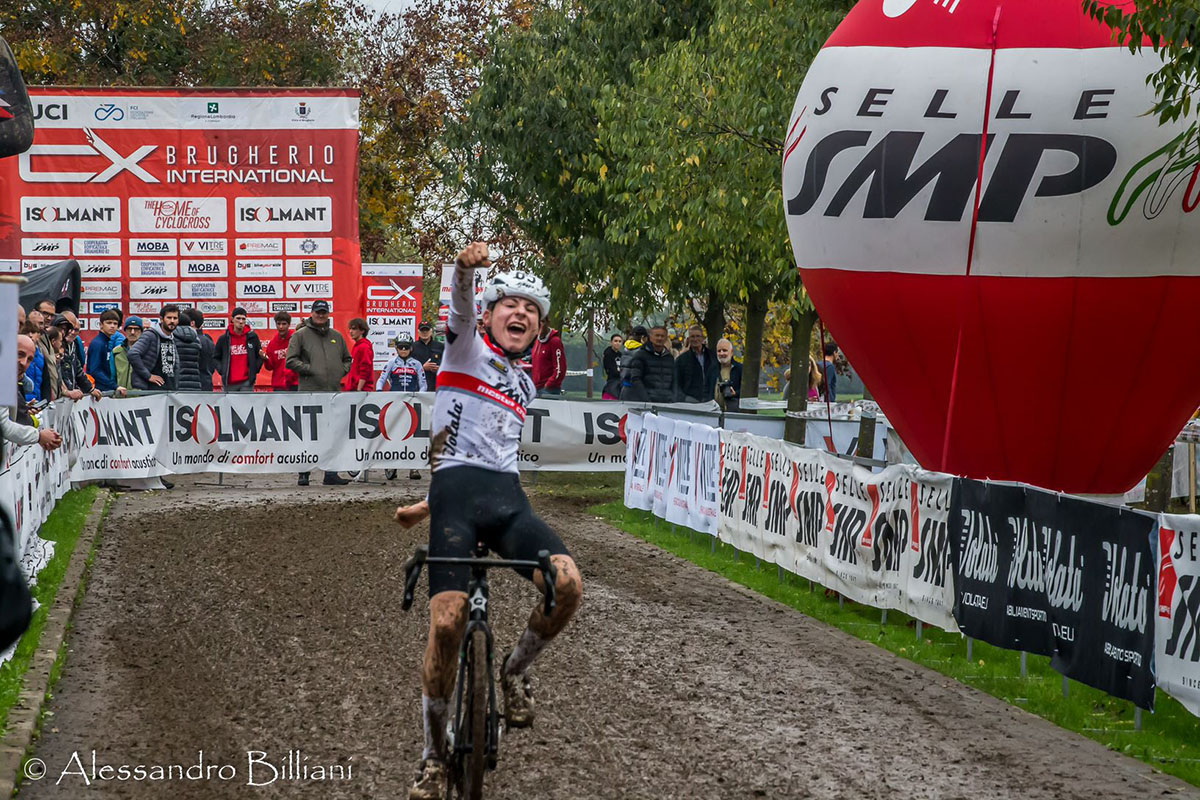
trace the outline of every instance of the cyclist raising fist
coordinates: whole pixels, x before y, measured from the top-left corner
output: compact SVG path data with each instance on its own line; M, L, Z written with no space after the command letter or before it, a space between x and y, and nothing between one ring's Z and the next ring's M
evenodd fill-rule
M526 408L536 393L531 379L516 363L532 342L549 310L549 293L538 277L519 271L498 274L483 291L482 331L477 330L474 291L475 268L490 266L487 244L476 242L457 255L451 290L445 347L434 404L431 449L432 475L428 503L431 520L429 553L430 557L471 558L479 541L503 558L536 561L538 550L548 550L557 571L557 606L547 617L540 602L531 613L527 627L501 668L505 718L510 728L531 725L535 707L527 670L546 644L563 629L582 601L582 580L577 567L558 535L534 513L519 483L517 457ZM458 653L467 620L468 567L429 566L430 630L422 673L425 746L416 781L409 793L410 800L432 800L446 795L446 717L455 682ZM542 589L544 576L536 570L524 575Z

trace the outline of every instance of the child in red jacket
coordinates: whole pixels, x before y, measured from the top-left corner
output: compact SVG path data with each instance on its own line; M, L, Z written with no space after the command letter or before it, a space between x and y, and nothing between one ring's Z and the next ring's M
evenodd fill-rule
M286 367L287 350L292 333L291 324L291 316L285 311L280 311L275 314L274 320L278 331L277 336L272 339L263 351L263 357L265 366L272 371L272 391L296 391L298 386L298 374Z
M374 391L373 347L367 338L369 329L364 319L354 317L349 324L349 333L354 342L351 352L352 363L348 374L343 378L342 387L344 391Z

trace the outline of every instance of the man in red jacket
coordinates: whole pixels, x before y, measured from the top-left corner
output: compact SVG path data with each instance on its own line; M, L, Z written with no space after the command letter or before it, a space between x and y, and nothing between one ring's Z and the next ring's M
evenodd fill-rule
M532 376L538 397L562 396L562 384L567 372L565 350L559 331L550 327L547 321L543 317L538 337L534 344L532 354Z
M264 365L272 371L272 391L278 392L289 391L297 391L298 383L298 375L286 367L287 350L292 334L290 314L285 311L278 311L274 318L278 333L268 344L264 351Z

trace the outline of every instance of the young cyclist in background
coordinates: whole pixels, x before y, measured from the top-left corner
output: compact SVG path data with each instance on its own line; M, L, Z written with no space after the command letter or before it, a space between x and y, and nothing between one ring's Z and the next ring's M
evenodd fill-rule
M532 380L516 363L531 344L549 310L549 293L537 277L519 271L497 275L483 292L482 332L477 330L474 290L475 268L490 266L487 244L472 243L457 256L451 291L444 357L440 369L433 414L431 457L433 473L427 502L431 520L429 556L471 558L479 541L503 558L536 560L539 550L548 550L557 571L555 612L545 617L540 601L530 616L526 629L500 669L505 719L510 727L526 727L533 722L534 704L527 669L548 642L562 630L582 601L582 581L578 568L557 534L533 512L520 484L516 457L527 406L535 396ZM458 653L466 625L469 568L430 565L430 631L422 671L425 747L409 800L432 800L446 795L446 721L456 678ZM426 500L415 506L397 509L396 519L407 526L422 517ZM536 569L525 576L543 589L543 575Z

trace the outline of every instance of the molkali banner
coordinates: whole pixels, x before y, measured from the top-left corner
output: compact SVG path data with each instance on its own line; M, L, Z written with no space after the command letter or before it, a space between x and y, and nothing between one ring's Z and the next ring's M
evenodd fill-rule
M174 393L122 399L82 400L74 405L73 417L81 429L83 444L71 480L117 479L204 472L258 473L422 467L429 462L430 423L434 394L336 393L204 394ZM624 470L625 446L620 429L629 407L614 403L536 402L529 408L518 461L522 470L611 471Z
M83 277L80 316L86 331L97 331L99 313L110 307L153 318L164 303L198 307L206 316L206 327L225 328L233 307L244 306L254 330L273 331L271 316L278 311L307 316L315 299L330 300L338 329L361 311L357 189L358 93L354 90L155 89L42 87L30 89L36 122L35 144L19 157L0 161L0 184L10 188L0 200L0 259L21 259L24 271L72 258L79 262Z
M1064 675L1151 710L1154 702L1154 632L1155 557L1150 545L1158 519L1146 514L1026 487L962 480L957 483L952 505L954 582L957 594L954 612L962 632L992 644L1051 656L1052 666Z
M1200 716L1200 516L1162 515L1157 550L1158 593L1154 609L1156 632L1156 673L1159 687L1181 702L1192 713Z
M741 433L721 431L719 539L842 593L849 598L881 608L893 608L949 631L958 630L951 613L954 595L948 536L952 478L905 465L893 465L877 475L828 453Z
M396 353L390 342L397 338L415 340L422 304L423 267L419 264L363 264L362 270L365 304L365 320L369 327L368 338L373 347L375 371L381 370Z

